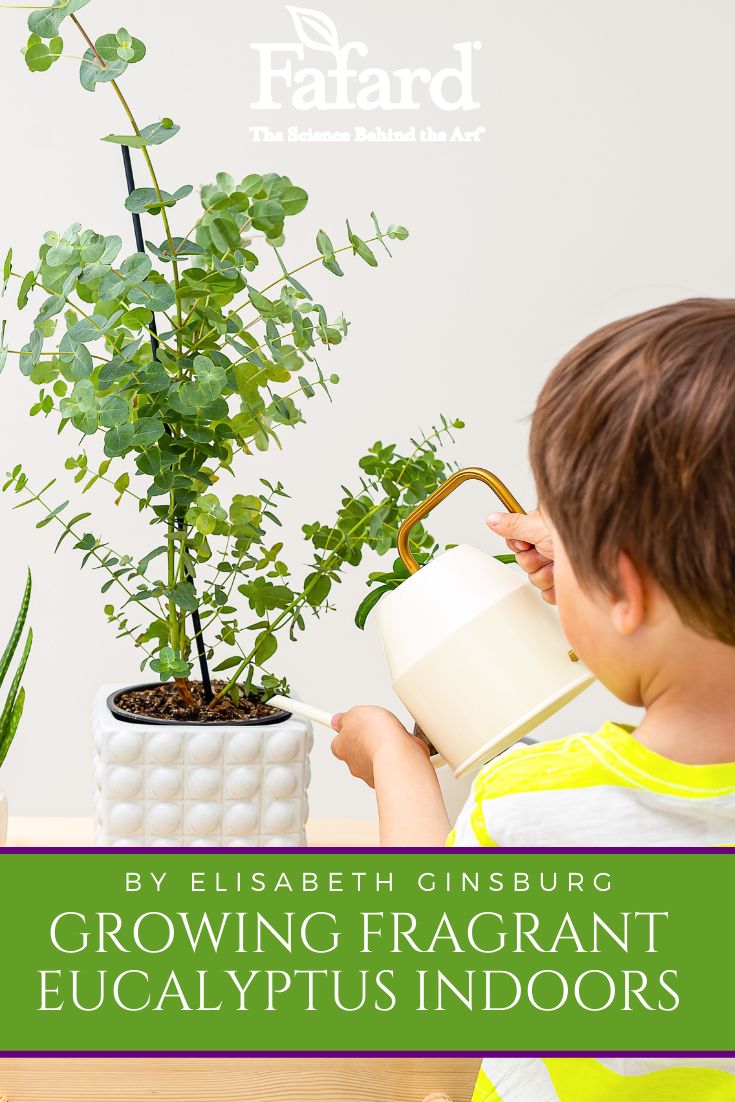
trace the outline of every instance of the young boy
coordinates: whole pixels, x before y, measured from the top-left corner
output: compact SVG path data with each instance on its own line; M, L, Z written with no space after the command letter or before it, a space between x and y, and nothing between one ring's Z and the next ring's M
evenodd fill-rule
M383 708L359 707L334 717L333 753L376 791L383 845L453 844L490 846L735 845L735 300L698 299L679 302L609 324L585 339L563 358L544 385L532 421L530 451L541 510L528 516L491 514L488 526L506 539L543 599L556 603L569 643L593 672L621 701L646 709L638 729L606 721L597 732L516 748L489 763L477 776L470 798L451 832L435 774L423 745ZM692 1099L715 1102L735 1099L735 1061L683 1061L485 1060L473 1102L581 1102Z

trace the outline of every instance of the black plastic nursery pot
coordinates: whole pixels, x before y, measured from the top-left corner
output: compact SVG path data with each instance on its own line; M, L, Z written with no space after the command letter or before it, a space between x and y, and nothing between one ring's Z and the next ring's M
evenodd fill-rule
M120 721L133 724L164 726L191 726L207 728L221 726L261 726L281 723L291 717L291 713L281 709L275 709L273 714L246 718L228 718L211 721L174 718L170 719L154 716L146 716L126 710L117 703L120 697L127 693L158 688L161 682L149 682L122 687L109 695L106 703L111 714Z

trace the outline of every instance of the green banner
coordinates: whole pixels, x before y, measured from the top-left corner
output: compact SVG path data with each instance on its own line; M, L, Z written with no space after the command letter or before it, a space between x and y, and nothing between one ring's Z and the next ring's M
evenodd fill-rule
M730 853L527 853L516 851L425 851L241 852L184 850L176 853L10 852L0 855L2 978L0 1029L3 1052L82 1051L276 1052L735 1051L733 917L735 861Z

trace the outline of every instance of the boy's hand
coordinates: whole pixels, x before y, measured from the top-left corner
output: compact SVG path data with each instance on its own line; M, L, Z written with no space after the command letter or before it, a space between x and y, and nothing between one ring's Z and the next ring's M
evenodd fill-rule
M339 713L332 718L332 726L338 733L331 745L334 756L347 764L352 775L362 780L371 787L375 787L374 776L374 764L379 754L393 749L413 756L419 752L428 762L429 750L424 741L412 735L389 710L373 706L357 706L344 713Z
M505 538L509 549L515 553L517 562L528 575L531 583L541 591L543 599L549 603L555 603L553 564L554 555L551 536L538 510L527 513L493 513L488 516L487 523L491 530Z

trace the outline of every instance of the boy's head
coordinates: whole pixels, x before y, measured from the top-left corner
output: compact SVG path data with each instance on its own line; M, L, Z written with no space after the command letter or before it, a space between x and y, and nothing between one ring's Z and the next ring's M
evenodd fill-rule
M693 299L665 306L609 324L583 340L560 361L544 385L532 420L531 459L542 509L555 535L555 591L560 614L570 640L595 672L622 698L640 704L635 672L636 652L655 639L655 627L675 621L700 636L735 647L735 300Z

